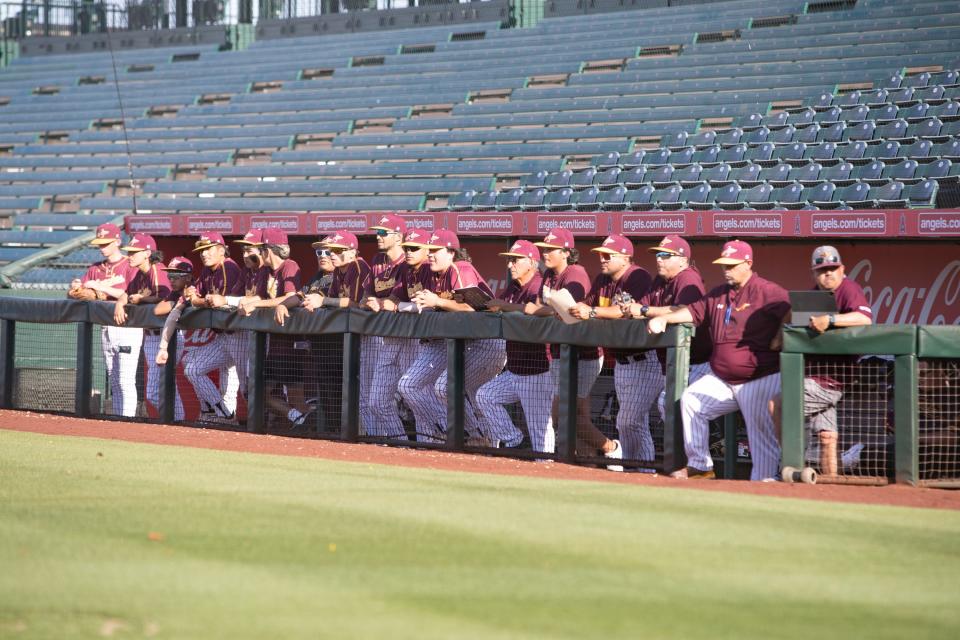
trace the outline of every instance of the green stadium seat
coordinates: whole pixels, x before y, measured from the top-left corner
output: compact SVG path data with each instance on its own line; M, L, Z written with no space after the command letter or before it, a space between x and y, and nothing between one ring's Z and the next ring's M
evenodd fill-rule
M837 151L838 147L837 143L833 142L824 142L822 143L808 145L804 153L804 158L814 160L828 160L833 159Z
M594 176L593 183L601 188L620 183L622 181L620 175L625 172L618 166L612 166L602 171L598 171Z
M571 199L574 193L573 189L569 187L565 187L549 192L543 200L543 205L547 210L554 211L564 210L569 208Z
M855 166L848 162L843 161L830 166L824 166L821 170L818 177L819 180L828 180L836 183L850 179L851 174Z
M928 179L905 188L901 195L907 202L910 207L933 207L936 203L936 197L939 185L936 180Z

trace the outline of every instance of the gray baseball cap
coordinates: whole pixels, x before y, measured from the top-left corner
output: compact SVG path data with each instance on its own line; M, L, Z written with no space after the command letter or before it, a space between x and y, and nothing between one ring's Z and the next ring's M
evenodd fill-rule
M828 267L831 268L839 266L843 266L839 252L834 246L825 245L816 248L813 252L811 258L811 269L815 270Z

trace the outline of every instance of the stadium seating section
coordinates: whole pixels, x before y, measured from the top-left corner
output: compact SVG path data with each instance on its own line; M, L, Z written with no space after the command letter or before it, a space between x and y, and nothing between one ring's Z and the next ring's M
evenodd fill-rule
M244 51L220 51L208 45L117 52L118 88L110 55L104 52L19 58L0 75L0 264L19 259L39 247L59 243L133 209L167 212L383 210L565 210L828 209L935 206L940 185L960 180L960 4L944 0L828 2L774 0L767 2L742 1L548 19L527 30L492 24L429 27L372 33L259 41ZM78 268L91 257L83 250L50 267ZM54 279L47 268L29 272L28 280Z

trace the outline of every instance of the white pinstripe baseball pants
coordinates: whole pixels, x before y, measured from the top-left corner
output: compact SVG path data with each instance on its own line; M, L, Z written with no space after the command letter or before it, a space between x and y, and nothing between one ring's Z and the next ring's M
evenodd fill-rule
M708 361L707 363L690 364L687 386L691 385L705 375L713 374ZM658 398L658 409L661 417L665 417L665 388L660 394Z
M768 403L781 391L780 373L776 373L741 384L730 385L711 373L703 377L693 384L682 394L681 401L685 447L689 466L702 470L712 469L713 462L709 452L709 421L739 409L745 420L753 465L750 480L759 480L776 477L779 470L780 449Z
M506 363L506 340L499 339L465 340L464 355L464 386L466 398L466 404L464 412L464 428L468 437L477 437L482 435L476 396L478 389L501 373ZM447 400L447 371L444 370L434 385L434 390L443 410L442 419L443 431L447 430L446 412Z
M367 357L371 360L369 391L367 396L368 404L368 435L396 438L406 438L406 434L399 416L399 410L396 399L399 381L415 359L417 343L412 339L387 337L378 339L379 343L374 353ZM363 378L363 360L361 360L361 382L366 384Z
M602 369L604 359L601 355L598 359L578 360L577 396L582 399L589 398L592 388ZM559 359L550 360L550 372L554 386L554 394L558 393L560 365Z
M414 361L398 381L398 389L405 402L415 417L417 440L423 442L442 442L445 437L442 428L445 423L446 406L439 401L434 390L434 385L437 380L446 370L447 356L446 340L439 339L418 344Z
M499 440L509 446L515 446L521 443L522 433L514 424L504 405L517 402L521 403L534 452L555 452L555 433L553 427L551 413L555 386L549 371L541 374L519 375L509 371L505 371L479 388L476 394L477 404L482 417L481 429L488 438Z
M614 382L619 405L616 424L625 459L653 461L656 455L654 443L650 430L649 419L650 408L664 387L665 379L661 371L655 352L651 350L646 352L641 360L629 362L625 364L618 362L614 368Z
M128 417L136 417L138 401L136 383L137 371L143 339L143 330L139 328L114 326L102 326L101 339L102 351L111 392L113 414Z
M239 375L232 357L227 348L227 337L236 337L237 333L230 336L221 333L213 340L206 344L190 348L185 360L184 373L193 386L197 396L203 404L211 408L215 408L222 403L228 414L236 409L236 393L239 388ZM227 375L221 370L221 383L226 388L222 395L207 374L211 371L228 366ZM232 409L227 403L232 396ZM226 376L226 384L222 381Z
M156 355L159 350L160 334L145 333L143 345L144 356L147 364L146 397L147 401L159 411L161 407L161 391L165 366L156 365ZM174 420L179 421L184 419L184 410L180 394L176 390L175 395ZM183 355L183 335L178 330L177 337L176 362L179 363Z
M226 371L221 371L221 378L226 380L220 384L223 391L223 402L229 412L236 413L238 392L242 392L245 397L247 392L248 374L249 346L251 331L237 331L231 334L224 334L224 344L228 357L228 363L233 366L226 367Z

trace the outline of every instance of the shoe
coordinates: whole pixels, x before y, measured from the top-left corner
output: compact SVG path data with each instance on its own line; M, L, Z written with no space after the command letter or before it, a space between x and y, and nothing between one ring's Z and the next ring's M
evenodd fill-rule
M670 478L679 479L702 480L708 480L715 479L716 475L713 469L707 470L702 470L691 467L686 467L670 474Z
M465 446L476 447L487 447L498 448L499 440L491 439L481 435L474 436L468 436L465 440Z
M309 408L306 413L302 413L301 416L291 423L291 428L295 428L303 426L306 424L315 416L316 410L315 408Z
M613 440L616 446L616 448L612 451L604 453L604 457L612 459L622 460L623 456L623 450L619 440ZM615 472L623 472L624 470L623 465L607 465L607 470Z
M862 443L857 443L841 454L841 458L842 468L846 471L851 471L860 466L861 456L864 446Z

